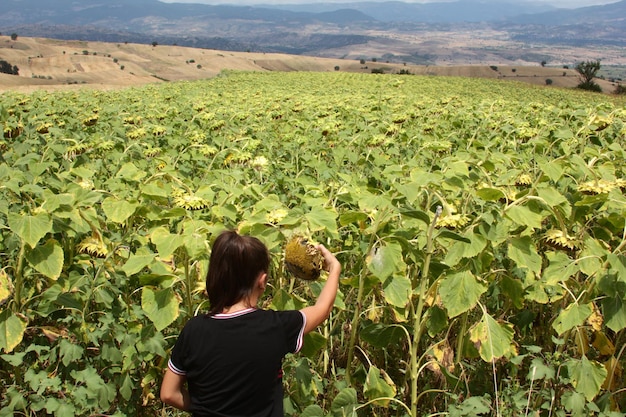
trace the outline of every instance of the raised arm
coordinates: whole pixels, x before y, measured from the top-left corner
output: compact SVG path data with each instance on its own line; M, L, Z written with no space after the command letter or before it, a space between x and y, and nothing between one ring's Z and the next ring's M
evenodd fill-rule
M333 307L338 289L339 279L341 271L341 265L334 255L326 248L322 245L318 245L317 248L321 253L324 258L324 267L328 272L328 276L325 284L315 304L311 306L306 307L301 310L306 317L306 323L304 333L306 334L312 331L328 318Z

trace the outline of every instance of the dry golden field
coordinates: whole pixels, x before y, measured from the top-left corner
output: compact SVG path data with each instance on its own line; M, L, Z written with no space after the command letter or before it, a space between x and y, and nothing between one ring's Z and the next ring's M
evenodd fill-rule
M210 78L227 69L251 71L327 71L370 72L374 69L381 69L386 73L398 73L403 70L415 75L428 75L497 78L546 86L546 79L552 80L552 87L575 87L579 81L575 70L558 67L543 67L539 64L497 65L482 63L463 65L457 62L438 65L416 65L366 61L363 65L359 60L267 53L219 51L178 46L76 41L64 41L42 38L19 37L14 41L8 36L0 36L0 58L19 68L19 77L0 73L0 91L14 90L27 92L39 89L51 90L84 88L113 89L161 82ZM612 92L615 88L609 81L597 80L605 92ZM369 45L370 56L376 56L376 45Z

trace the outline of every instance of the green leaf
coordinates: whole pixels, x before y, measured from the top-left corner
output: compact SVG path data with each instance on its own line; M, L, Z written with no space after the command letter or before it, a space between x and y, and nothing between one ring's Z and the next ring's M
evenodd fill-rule
M52 230L52 226L53 224L50 216L44 213L40 213L34 216L26 215L22 215L15 213L9 213L8 218L8 224L11 230L15 233L33 249L43 237Z
M499 323L490 315L484 312L482 320L473 327L470 331L470 340L479 346L479 352L482 359L488 363L495 359L516 354L516 350L513 344L514 329L512 325L508 323Z
M368 372L364 386L364 394L367 399L371 401L382 397L393 398L396 394L396 388L395 386L389 377L385 377L380 373L385 371L382 371L375 366L371 365ZM389 399L384 400L373 401L374 404L385 407L389 405Z
M527 268L537 276L540 274L542 261L541 257L537 252L536 248L532 239L530 236L524 236L520 237L511 238L508 248L508 256L516 263L519 268Z
M554 321L552 326L559 335L561 335L574 327L582 325L591 314L593 310L591 303L582 305L578 304L569 304L566 309L562 310Z
M477 303L481 295L485 293L487 289L486 285L478 281L474 275L469 271L463 271L445 277L441 282L439 288L439 292L442 302L446 309L450 318L455 317L473 308Z
M122 268L122 271L128 276L133 275L139 272L144 268L151 264L155 258L155 254L132 254Z
M373 346L381 348L388 346L391 344L397 344L402 340L407 338L407 330L403 328L400 324L392 324L374 323L364 327L359 333L359 337Z
M64 255L63 250L57 241L53 239L49 239L44 245L36 247L27 253L26 257L28 261L36 270L52 280L57 280L62 271L64 260Z
M316 404L312 404L314 405L310 405L304 409L300 415L300 417L324 417L324 414L322 408L318 405Z
M468 241L458 241L452 244L445 257L444 262L448 266L453 267L459 263L464 258L474 258L484 250L487 245L487 240L482 236L470 230L465 233L464 236Z
M15 315L9 310L5 310L0 313L0 349L4 350L5 353L10 353L14 348L20 344L27 326L27 320L21 316Z
M310 358L314 358L314 356L326 346L327 340L323 335L318 332L310 332L304 336L303 346L302 347L300 353L305 356Z
M571 381L576 391L584 395L587 401L592 401L599 392L606 378L608 373L605 367L600 363L595 361L591 361L584 355L581 360L575 359L571 359L566 362L566 364Z
M108 197L102 201L101 205L104 212L108 219L115 223L122 224L133 214L139 205L138 203L131 203L127 201L118 199L114 197Z
M605 323L608 328L616 332L618 332L626 327L626 301L619 296L604 297L601 302L605 318Z
M179 314L179 300L172 289L153 290L151 287L143 287L142 292L141 305L147 316L154 324L157 330L160 331L164 329L178 318Z
M383 282L383 293L386 301L390 304L397 307L405 307L409 301L412 288L411 287L411 282L409 278L402 274L394 274Z
M406 266L402 258L402 247L396 243L385 243L383 246L375 247L366 258L366 263L370 272L379 279L381 283L385 282L387 278L391 276L394 272L399 272L404 270Z
M310 212L305 214L305 218L308 221L309 227L312 232L325 230L334 239L339 238L336 220L337 220L337 211L333 208L327 208L319 206L314 206Z
M356 412L354 411L358 404L357 394L355 388L343 388L337 395L334 399L331 405L331 412L334 417L356 417Z
M550 264L544 269L542 274L543 282L549 285L558 285L559 283L567 281L570 277L576 274L579 270L578 263L573 261L563 252L548 252L545 254Z
M470 239L457 233L445 228L442 228L437 232L436 237L438 240L439 238L450 239L468 244L472 243Z
M514 222L519 225L529 227L533 229L539 229L542 227L542 223L543 217L539 214L531 210L527 206L513 205L515 206L510 206L505 210L505 215Z
M72 363L77 361L83 358L84 353L84 349L80 346L74 343L70 342L63 338L59 343L59 349L61 360L64 366L68 366Z
M130 181L135 182L140 180L146 176L146 171L142 169L137 168L132 162L126 162L117 173L116 176L118 178Z
M171 234L167 228L163 227L160 227L153 230L150 235L150 240L155 244L160 257L163 259L167 258L174 253L174 251L184 244L184 237L176 234Z
M499 189L493 188L486 187L476 190L476 195L480 198L486 201L498 201L506 197L505 193Z

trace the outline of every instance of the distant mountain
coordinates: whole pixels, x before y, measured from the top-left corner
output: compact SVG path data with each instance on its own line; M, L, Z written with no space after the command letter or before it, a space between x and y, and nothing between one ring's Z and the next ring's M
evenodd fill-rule
M541 3L523 2L508 0L503 1L495 0L459 0L451 2L412 3L397 1L332 3L286 4L273 5L269 4L257 6L259 7L298 12L320 13L350 8L366 14L376 20L384 22L439 23L484 22L500 21L514 16L538 13L555 10L554 7Z
M509 33L512 40L583 45L626 45L626 0L607 5L572 9L556 9L541 3L509 0L458 0L450 2L418 3L406 3L401 1L341 3L322 3L248 6L165 3L155 0L0 0L0 33L18 33L23 36L31 36L100 41L176 44L186 46L220 49L225 45L232 50L247 50L304 54L316 54L352 45L364 44L377 37L385 45L389 37L381 34L394 32L412 33L453 30L464 28L467 32L478 29L492 28Z

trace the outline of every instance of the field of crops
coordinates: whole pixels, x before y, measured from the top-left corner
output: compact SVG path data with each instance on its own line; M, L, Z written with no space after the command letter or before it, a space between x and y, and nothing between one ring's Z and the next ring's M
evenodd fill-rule
M274 255L265 308L298 308L311 301L323 283L294 280L285 270L281 259L285 240L301 232L335 251L345 269L332 318L305 340L304 351L285 360L285 408L288 416L622 416L626 409L626 193L626 106L609 96L474 79L335 73L230 73L209 80L111 91L8 93L0 97L0 120L4 134L0 141L0 379L0 416L130 416L179 415L159 402L158 389L169 351L187 318L207 308L203 288L211 240L226 227L261 237Z

